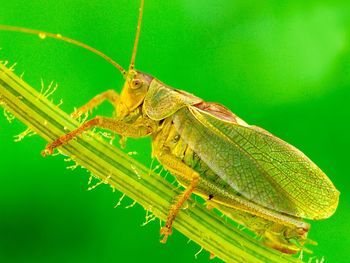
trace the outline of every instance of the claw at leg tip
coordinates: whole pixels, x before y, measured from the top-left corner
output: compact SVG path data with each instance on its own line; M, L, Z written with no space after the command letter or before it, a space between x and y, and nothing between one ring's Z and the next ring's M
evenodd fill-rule
M53 149L49 148L51 147L46 147L45 149L41 151L41 155L44 157L46 157L48 155L52 155L53 153Z
M160 242L164 244L168 241L167 240L168 236L166 234Z
M42 157L46 157L47 153L46 154L46 149L42 150L41 153Z
M160 230L160 234L163 236L164 236L162 240L160 242L164 244L167 242L168 236L172 234L172 232L171 228L166 227L162 227Z

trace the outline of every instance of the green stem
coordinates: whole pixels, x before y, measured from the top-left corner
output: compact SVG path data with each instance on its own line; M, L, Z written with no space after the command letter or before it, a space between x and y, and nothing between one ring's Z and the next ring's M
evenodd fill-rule
M173 198L181 192L159 175L150 173L149 169L134 160L117 148L106 142L91 132L84 136L72 141L60 149L64 154L69 156L79 164L89 170L92 174L133 199L161 220L165 220ZM174 223L174 228L219 258L227 262L300 262L300 260L271 249L263 245L258 241L226 222L214 212L207 209L193 200L189 200L189 209L180 212ZM11 70L0 64L0 104L13 114L32 130L49 142L79 126L79 122L73 119L17 76Z

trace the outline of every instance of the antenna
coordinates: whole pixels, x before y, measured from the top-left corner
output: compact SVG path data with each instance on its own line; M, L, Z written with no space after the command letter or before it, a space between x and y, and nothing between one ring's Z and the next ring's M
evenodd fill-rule
M133 50L131 61L129 66L128 73L129 73L133 70L135 65L135 61L137 50L139 39L141 27L142 18L144 5L144 0L141 0L140 3L139 13L137 29L136 28L136 33Z
M96 54L104 59L110 63L119 70L124 77L126 77L126 71L115 61L100 51L94 48L76 40L63 36L59 34L55 34L38 30L20 27L5 25L0 25L0 30L11 31L19 32L38 35L41 39L43 39L47 37L52 38L70 43L74 45L79 46L92 52Z

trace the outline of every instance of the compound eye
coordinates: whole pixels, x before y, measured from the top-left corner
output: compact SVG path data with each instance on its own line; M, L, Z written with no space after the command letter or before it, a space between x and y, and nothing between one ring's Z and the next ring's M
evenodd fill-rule
M137 89L141 87L142 85L142 81L139 79L134 79L132 82L131 88L133 89Z

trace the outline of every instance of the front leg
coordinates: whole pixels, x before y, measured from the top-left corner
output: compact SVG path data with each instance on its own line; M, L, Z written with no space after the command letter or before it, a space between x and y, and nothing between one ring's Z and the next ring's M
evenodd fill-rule
M42 152L43 157L47 154L52 154L55 148L65 144L85 131L90 129L94 127L104 128L117 133L122 136L129 137L137 138L146 136L150 134L154 131L156 126L154 121L145 118L141 118L132 123L127 123L122 120L98 116L86 122L76 129L62 136L53 142L47 145L45 149Z
M116 109L119 99L119 95L116 91L111 89L97 95L87 103L83 106L74 111L71 115L73 118L77 118L83 114L93 110L96 107L106 100L108 100Z

